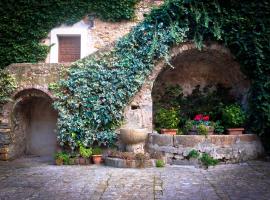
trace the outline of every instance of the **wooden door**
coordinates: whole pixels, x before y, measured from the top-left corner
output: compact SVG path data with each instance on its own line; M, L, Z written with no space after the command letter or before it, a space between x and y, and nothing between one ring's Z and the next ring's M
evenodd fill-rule
M59 46L58 62L73 62L79 59L80 59L81 41L81 40L80 36L58 36Z

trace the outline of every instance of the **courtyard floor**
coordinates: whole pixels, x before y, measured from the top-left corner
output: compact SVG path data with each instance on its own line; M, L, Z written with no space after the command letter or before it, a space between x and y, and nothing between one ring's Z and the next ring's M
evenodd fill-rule
M86 166L56 166L43 159L37 158L22 158L11 162L0 162L0 199L4 200L8 199L17 200L36 199L40 200L47 199L63 199L67 200L78 199L105 199L118 199L131 200L136 199L140 200L157 199L172 200L176 199L191 200L210 200L214 199L235 200L249 199L260 200L270 200L270 162L254 161L246 163L229 165L220 165L206 170L197 168L190 166L167 166L163 168L133 169L122 169L96 165Z

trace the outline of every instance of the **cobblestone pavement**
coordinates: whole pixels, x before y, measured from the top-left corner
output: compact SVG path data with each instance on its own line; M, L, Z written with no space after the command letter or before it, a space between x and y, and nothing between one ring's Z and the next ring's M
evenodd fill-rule
M36 199L40 200L47 199L61 199L70 200L74 199L113 200L119 199L130 200L136 199L140 200L157 199L172 200L176 199L191 200L213 200L217 199L228 200L246 200L250 199L259 200L270 200L270 162L254 161L242 164L228 165L220 165L207 170L197 168L190 166L168 166L160 169L156 168L142 169L123 169L92 165L90 166L57 166L50 164L39 158L24 158L10 162L0 162L0 200L8 199L17 200Z

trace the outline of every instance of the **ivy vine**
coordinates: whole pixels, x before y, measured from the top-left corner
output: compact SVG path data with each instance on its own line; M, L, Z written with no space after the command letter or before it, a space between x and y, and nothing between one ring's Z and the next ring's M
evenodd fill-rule
M168 0L159 8L154 9L149 16L126 36L119 40L113 49L102 51L78 62L70 69L68 79L60 81L61 91L55 104L55 108L59 111L58 128L58 139L61 145L67 144L74 148L77 140L81 141L85 146L89 146L96 142L107 144L113 142L115 135L115 129L120 125L123 118L123 110L130 100L142 85L154 66L155 61L162 59L169 61L169 50L174 46L183 42L194 41L198 49L203 49L203 43L209 41L216 41L229 48L241 65L242 69L252 82L250 100L250 128L257 133L269 134L270 122L270 42L270 6L268 1L264 0L259 2L255 1L241 2L237 1L207 0Z
M42 39L46 38L51 29L62 24L72 24L80 20L87 14L94 14L102 19L110 21L119 21L124 19L129 20L134 17L135 6L139 0L112 0L108 1L100 0L91 1L87 0L72 0L68 1L62 0L48 0L44 1L28 0L0 0L0 12L1 16L0 21L0 69L12 63L16 63L29 62L34 63L40 61L44 61L46 57L50 47L40 43Z

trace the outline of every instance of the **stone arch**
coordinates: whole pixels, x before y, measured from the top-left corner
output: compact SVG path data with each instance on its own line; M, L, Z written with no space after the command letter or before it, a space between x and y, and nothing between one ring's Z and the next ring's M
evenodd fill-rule
M173 70L173 68L170 68L164 60L161 60L156 63L154 68L144 84L139 91L130 102L129 106L126 107L124 113L125 118L125 122L124 127L129 126L142 128L146 128L150 131L154 130L153 129L153 106L152 91L156 81L158 80L160 75L169 69ZM218 64L220 64L225 61L229 63L228 70L233 73L236 72L242 78L240 78L243 82L243 86L242 90L248 91L249 85L249 81L246 80L246 76L241 72L239 64L235 60L229 49L228 49L223 46L213 42L209 42L204 44L203 49L200 51L197 49L194 43L183 43L179 45L172 48L170 52L171 59L170 61L173 66L177 62L181 62L185 60L188 56L192 55L197 55L203 57L200 55L207 54L214 57L210 59L205 59L206 64L210 60L214 61L215 56L217 56L216 59L220 59L223 61ZM189 58L189 61L193 63L192 58ZM219 60L215 61L219 63ZM175 69L178 67L176 65ZM225 66L223 63L223 67Z
M13 94L12 99L13 99L12 106L10 106L10 123L11 130L10 134L11 140L10 148L10 153L9 157L17 157L26 154L41 156L48 156L52 157L56 149L56 135L55 128L56 130L57 113L52 107L53 100L53 96L46 90L41 88L31 87L24 87L23 89L19 90Z

